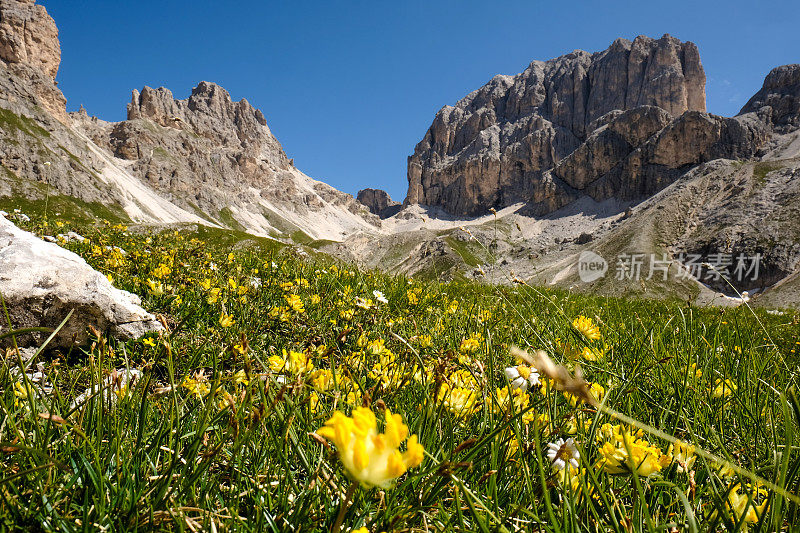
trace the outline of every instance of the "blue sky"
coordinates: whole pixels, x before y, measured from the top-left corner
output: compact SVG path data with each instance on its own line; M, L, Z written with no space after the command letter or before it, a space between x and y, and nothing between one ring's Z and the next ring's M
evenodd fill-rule
M453 103L498 73L516 74L534 59L546 60L576 49L602 51L617 37L633 38L640 34L658 37L665 33L697 43L706 73L709 112L732 116L761 85L765 75L776 65L800 62L800 1L659 2L599 1L575 2L436 0L297 1L118 0L40 0L59 25L63 56L58 81L72 111L84 104L89 113L106 120L123 120L132 88L166 86L183 99L200 80L214 81L227 89L235 99L245 98L263 111L271 129L301 171L352 194L365 187L383 188L398 200L406 195L406 160L428 128L438 108Z

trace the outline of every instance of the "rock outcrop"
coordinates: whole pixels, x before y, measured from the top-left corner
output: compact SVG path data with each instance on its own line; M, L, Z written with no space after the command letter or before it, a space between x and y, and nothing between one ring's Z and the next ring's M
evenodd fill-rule
M140 307L140 300L136 295L114 288L105 276L93 269L79 256L55 244L42 241L33 235L18 228L4 217L0 217L0 289L14 329L37 327L57 328L72 310L73 314L51 343L51 347L66 347L87 342L87 326L92 326L101 331L106 331L121 339L137 338L151 331L159 331L164 328L153 316ZM38 344L48 337L47 333L21 335L17 340L23 345ZM5 338L2 343L8 344L11 338ZM4 324L2 330L7 331L8 327Z
M91 219L129 219L144 223L203 223L282 238L339 240L350 233L379 227L381 221L351 196L303 174L294 165L270 131L263 114L244 100L234 102L224 88L202 81L187 100L177 100L166 88L135 91L128 109L128 120L113 124L90 116L83 110L67 115L64 98L54 82L61 58L57 27L44 8L29 0L0 0L0 159L0 196L24 197L33 203L60 194Z
M43 6L35 4L35 0L0 0L0 60L6 69L25 82L31 92L38 98L41 105L63 122L67 122L66 107L66 100L61 92L55 87L55 79L60 65L61 53L56 24Z
M760 91L756 93L740 111L740 115L753 112L757 114L761 120L775 129L779 133L785 133L800 128L800 64L782 65L774 69L768 74Z
M522 201L546 202L554 190L560 190L565 184L545 174L580 146L598 128L612 120L615 112L646 106L658 107L673 118L687 111L705 111L705 76L696 46L666 35L657 40L639 35L633 42L619 38L605 51L593 54L577 51L546 62L535 61L523 72L515 76L496 76L488 84L459 101L454 107L446 106L438 113L432 125L408 162L409 191L405 202L439 206L456 215L477 215L492 207L501 207Z
M359 191L356 197L358 201L366 206L370 212L377 215L381 218L387 218L397 212L401 206L400 202L393 201L386 191L379 189L367 188Z
M233 101L229 93L217 84L203 81L194 88L188 99L176 100L169 89L145 87L141 92L134 91L128 107L128 120L116 124L76 117L76 123L95 142L126 162L126 169L188 211L198 212L214 222L259 234L279 236L302 232L312 238L338 240L350 232L378 226L380 221L352 197L305 175L296 168L268 127L264 115L245 100Z

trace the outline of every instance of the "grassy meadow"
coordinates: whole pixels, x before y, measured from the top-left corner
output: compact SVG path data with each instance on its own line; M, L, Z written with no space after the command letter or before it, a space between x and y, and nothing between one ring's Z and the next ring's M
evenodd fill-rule
M460 282L441 284L358 270L324 256L261 240L233 239L223 233L189 227L155 231L109 224L77 227L35 219L26 226L42 235L77 230L88 240L64 243L119 287L140 295L146 308L160 317L165 332L125 343L93 331L91 344L68 352L44 349L24 365L40 368L54 388L46 394L11 370L21 362L14 349L7 350L0 378L0 528L33 531L537 531L558 532L787 531L799 529L800 405L796 397L800 318L796 312L700 308L681 303L602 298L526 286L496 287ZM513 356L512 347L550 356L539 369Z

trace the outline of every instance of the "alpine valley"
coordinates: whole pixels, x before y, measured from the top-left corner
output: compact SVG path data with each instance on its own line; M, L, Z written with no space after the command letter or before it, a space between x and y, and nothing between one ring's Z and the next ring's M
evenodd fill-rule
M264 113L212 82L200 81L187 99L176 99L167 88L133 90L124 122L107 122L84 111L67 113L65 98L55 83L61 52L56 23L34 0L0 0L0 209L36 215L49 211L86 224L106 220L138 226L205 227L231 233L241 240L265 238L387 272L442 279L470 278L492 283L523 283L616 295L673 298L718 305L738 304L745 290L755 305L776 307L800 305L800 64L778 66L767 75L762 87L733 118L706 112L705 74L696 45L673 37L617 39L605 50L592 53L579 50L547 61L534 60L517 75L498 75L451 106L442 107L408 159L408 194L400 203L379 189L365 189L355 198L301 172L271 132ZM638 256L659 257L669 276L617 276L618 260ZM736 257L759 257L759 276L732 277L729 284L712 269L688 263L694 257L733 270ZM592 281L581 280L578 259L590 252L607 262L608 273Z

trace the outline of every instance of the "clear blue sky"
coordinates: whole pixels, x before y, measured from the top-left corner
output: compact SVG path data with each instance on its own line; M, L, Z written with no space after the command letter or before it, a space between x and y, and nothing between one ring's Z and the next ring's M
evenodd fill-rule
M773 66L800 62L800 1L731 1L723 2L572 1L372 0L357 1L177 0L41 0L59 25L63 58L58 79L71 111L84 104L90 114L109 120L123 120L132 88L165 86L184 99L201 79L220 83L237 100L244 97L263 112L273 132L301 171L352 194L365 187L385 188L397 200L406 193L406 159L426 131L439 107L456 101L497 74L517 74L533 59L546 60L579 48L589 51L604 50L617 36L632 39L639 33L659 38L664 32L697 43L707 76L708 111L729 116L737 113Z

